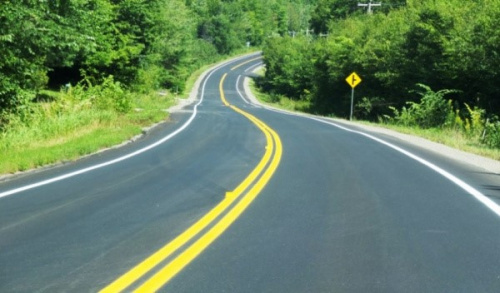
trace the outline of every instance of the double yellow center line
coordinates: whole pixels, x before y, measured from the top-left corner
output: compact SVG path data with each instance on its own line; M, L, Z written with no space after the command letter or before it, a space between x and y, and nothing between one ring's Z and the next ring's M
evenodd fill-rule
M266 149L264 155L258 164L244 180L232 191L227 192L223 200L194 224L181 234L103 289L99 292L120 292L132 286L136 288L133 292L156 292L199 255L229 227L244 211L258 195L271 178L278 166L282 155L282 145L278 134L263 122L252 115L228 103L224 96L223 84L227 74L223 74L219 86L221 99L224 104L248 119L264 133L266 140ZM177 256L165 264L164 261L177 252ZM151 276L147 278L144 277L153 270L157 271ZM193 239L192 243L188 247L183 247Z

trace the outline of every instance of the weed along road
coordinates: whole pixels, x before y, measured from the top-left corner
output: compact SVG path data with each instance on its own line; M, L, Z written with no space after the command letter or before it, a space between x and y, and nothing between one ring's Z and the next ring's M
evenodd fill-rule
M201 81L196 102L171 115L171 121L153 129L138 141L64 165L15 177L0 183L0 292L344 292L500 292L500 207L484 187L488 185L478 179L479 170L394 139L373 134L326 119L292 114L254 104L244 90L244 79L262 60L255 54L229 61L211 69Z

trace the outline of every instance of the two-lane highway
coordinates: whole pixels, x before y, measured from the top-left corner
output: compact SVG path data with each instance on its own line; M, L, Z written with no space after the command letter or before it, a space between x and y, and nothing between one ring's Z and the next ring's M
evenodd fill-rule
M242 89L243 78L260 60L252 55L222 65L209 72L201 83L198 103L171 117L174 122L158 127L138 142L50 170L20 177L0 184L0 292L94 292L99 291L228 292L495 292L500 290L500 218L495 209L499 207L474 188L474 178L453 178L453 174L469 174L463 169L440 171L440 164L431 157L397 149L399 145L322 120L276 112L251 104ZM48 183L53 177L62 179Z

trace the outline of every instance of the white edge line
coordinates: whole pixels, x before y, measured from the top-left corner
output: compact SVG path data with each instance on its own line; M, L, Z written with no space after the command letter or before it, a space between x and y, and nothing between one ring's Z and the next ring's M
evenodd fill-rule
M326 121L316 118L311 117L307 117L307 118L331 125L346 131L358 134L366 137L389 147L399 152L424 165L438 173L452 182L464 190L471 195L477 200L487 207L500 217L500 206L492 200L473 187L457 177L434 164L412 153L386 141L373 136L369 134L363 132L350 129L339 125L335 123Z
M2 192L0 194L0 198L15 194L59 181L85 173L111 165L125 160L143 153L160 145L167 141L181 132L188 127L197 115L197 107L203 102L205 91L205 87L208 80L212 75L215 72L222 67L253 55L255 54L251 54L233 59L222 63L211 68L208 75L201 75L204 80L201 91L199 100L195 105L191 117L178 129L156 142L152 144L126 155L120 157L113 160L82 169L59 176L21 187Z
M263 64L263 62L260 62L246 69L244 72L246 72L250 71L259 66Z
M239 87L238 87L241 76L242 75L238 75L238 77L236 81L236 89L238 94L241 98L246 104L250 104L244 97L240 90L239 91Z
M500 206L492 200L473 187L457 177L434 164L412 153L386 141L366 133L359 131L353 130L335 123L318 118L305 114L296 113L279 109L276 109L266 105L262 106L268 110L286 115L302 117L304 118L313 120L336 127L343 130L361 135L387 146L399 152L424 165L438 173L458 186L468 193L492 211L498 216L500 216Z

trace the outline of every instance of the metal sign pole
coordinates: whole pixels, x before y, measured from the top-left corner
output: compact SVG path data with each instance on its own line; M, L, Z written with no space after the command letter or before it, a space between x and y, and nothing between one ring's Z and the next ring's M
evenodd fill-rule
M354 87L352 89L351 96L351 100L350 115L350 119L348 120L352 121L353 113L353 108L354 92Z

